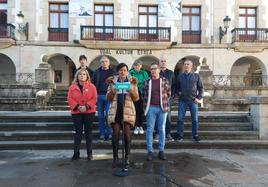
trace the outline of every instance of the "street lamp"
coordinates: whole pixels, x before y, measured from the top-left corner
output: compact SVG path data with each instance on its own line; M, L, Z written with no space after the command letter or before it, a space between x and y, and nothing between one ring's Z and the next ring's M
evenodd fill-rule
M23 11L19 11L19 13L17 14L19 26L18 31L25 34L26 38L27 41L28 39L28 33L29 25L27 21L24 25L24 16L22 12Z
M227 30L230 26L231 19L227 16L223 19L223 21L225 30L223 30L223 29L220 25L219 30L219 43L221 43L221 41L224 36L227 32Z

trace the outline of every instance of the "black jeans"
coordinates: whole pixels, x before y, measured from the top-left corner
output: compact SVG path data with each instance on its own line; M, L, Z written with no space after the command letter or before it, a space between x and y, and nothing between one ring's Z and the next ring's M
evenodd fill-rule
M139 100L135 102L134 102L136 113L136 118L135 127L143 127L144 117L143 101L142 98L140 91L139 93Z
M87 114L73 114L72 117L74 125L75 130L74 139L74 154L80 155L80 147L82 138L82 134L83 130L84 130L85 135L87 152L88 156L92 155L92 126L95 113L89 113Z

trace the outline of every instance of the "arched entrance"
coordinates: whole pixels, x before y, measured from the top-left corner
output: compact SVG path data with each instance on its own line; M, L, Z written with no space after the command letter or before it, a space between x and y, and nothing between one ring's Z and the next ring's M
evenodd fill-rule
M185 59L190 59L193 63L193 72L197 71L197 67L200 66L200 61L199 63L200 57L196 56L192 56L192 55L190 56L186 56L180 59L177 63L174 69L175 76L177 77L177 75L183 72L183 63Z
M264 81L264 75L267 75L266 69L263 63L258 58L251 56L245 56L247 57L242 57L237 60L236 60L231 69L230 76L231 74L231 84L234 85L253 86L260 86L264 84L266 84L266 77Z
M6 83L4 84L11 83L12 83L16 81L16 68L13 62L9 57L4 54L2 54L0 53L0 83Z
M71 59L67 56L63 54L55 54L51 55L48 61L49 65L50 63L54 72L54 81L56 85L56 89L59 90L64 89L62 90L67 89L71 84L74 76L74 72L76 68L74 63L72 59Z
M100 60L102 56L103 55L100 55L98 56L93 60L90 62L89 67L91 69L94 71L100 67L101 65ZM111 56L105 55L106 56L109 58L110 62L110 67L115 70L118 63L119 65L119 63L116 59Z
M142 63L142 68L146 70L150 76L150 65L153 63L159 63L159 59L157 57L151 56L144 56L142 57L141 57L137 60L140 60Z

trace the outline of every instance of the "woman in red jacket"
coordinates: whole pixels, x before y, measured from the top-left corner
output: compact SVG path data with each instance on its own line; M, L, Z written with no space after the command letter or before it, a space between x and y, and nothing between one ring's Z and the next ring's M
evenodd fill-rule
M93 158L92 153L92 125L94 117L96 110L97 95L96 88L90 81L90 77L86 69L81 69L75 73L75 77L73 83L70 87L68 93L68 101L71 111L73 121L75 129L74 142L74 152L72 160L76 160L80 158L80 143L81 145L83 126L84 126L85 135L87 151L87 159L90 160Z

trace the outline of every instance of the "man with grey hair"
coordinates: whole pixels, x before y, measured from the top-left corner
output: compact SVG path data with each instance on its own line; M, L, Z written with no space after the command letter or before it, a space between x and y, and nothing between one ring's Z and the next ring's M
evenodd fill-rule
M108 57L106 56L102 56L100 60L101 66L94 72L93 79L92 83L96 86L98 95L97 105L98 117L98 122L100 134L100 140L104 140L111 139L112 137L112 130L108 125L108 121L107 119L109 107L110 104L106 97L106 96L108 85L106 81L107 78L114 75L115 74L114 70L110 68L110 61Z
M178 135L177 140L182 142L183 138L184 128L184 121L187 107L189 107L189 109L191 114L192 126L192 137L195 142L199 142L200 140L199 136L198 135L198 103L201 103L202 95L203 97L203 85L201 80L199 76L199 74L195 73L192 72L193 63L190 59L186 59L183 63L183 68L184 72L178 76L176 86L176 92L179 97L178 114L178 120L177 124L178 128Z

